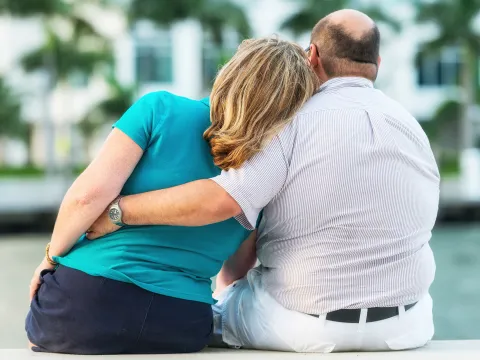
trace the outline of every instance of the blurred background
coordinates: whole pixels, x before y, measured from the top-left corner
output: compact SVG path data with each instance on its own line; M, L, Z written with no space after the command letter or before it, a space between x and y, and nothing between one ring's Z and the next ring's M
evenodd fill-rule
M437 225L431 243L437 260L437 277L431 292L435 301L436 339L480 339L480 163L480 0L169 0L0 0L0 264L0 348L14 348L26 346L23 323L28 307L28 285L34 269L41 260L58 207L67 188L92 158L110 130L111 125L140 95L157 90L168 90L187 97L200 98L208 95L216 72L231 56L242 39L276 34L306 47L309 43L309 31L318 20L330 12L343 8L353 8L364 11L378 22L382 36L381 53L383 60L376 86L406 107L418 120L428 134L442 174L441 203Z

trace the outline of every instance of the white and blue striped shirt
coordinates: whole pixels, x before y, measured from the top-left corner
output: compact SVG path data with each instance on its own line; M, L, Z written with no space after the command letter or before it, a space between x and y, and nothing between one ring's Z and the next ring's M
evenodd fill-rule
M437 214L439 197L439 173L428 139L418 122L400 105L375 89L370 81L362 78L336 78L325 83L320 90L301 110L290 124L261 152L238 169L224 172L213 180L229 192L242 208L243 213L238 219L246 228L254 225L260 211L264 208L263 218L260 224L257 245L257 254L261 264L263 285L272 296L286 308L310 314L321 314L344 308L363 308L406 305L418 300L427 293L435 275L435 263L429 242Z

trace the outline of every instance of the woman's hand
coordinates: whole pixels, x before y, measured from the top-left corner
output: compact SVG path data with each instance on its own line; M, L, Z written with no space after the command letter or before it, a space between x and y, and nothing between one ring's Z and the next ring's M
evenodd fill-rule
M40 264L36 269L33 275L30 285L30 302L32 301L41 283L41 279L40 275L43 270L53 270L56 266L49 263L45 257Z
M93 224L89 229L86 234L87 239L94 240L100 237L105 235L116 231L122 227L116 225L112 223L108 216L108 207Z

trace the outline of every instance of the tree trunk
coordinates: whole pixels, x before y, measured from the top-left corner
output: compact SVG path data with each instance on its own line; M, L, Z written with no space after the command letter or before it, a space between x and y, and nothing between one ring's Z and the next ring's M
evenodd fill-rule
M474 51L466 44L464 48L464 60L462 68L461 83L464 93L462 101L462 108L460 121L459 142L459 150L462 151L473 147L474 139L472 120L469 115L469 111L475 103L475 73L476 59L474 55Z
M34 129L34 125L30 123L28 123L28 132L26 140L27 152L27 166L32 167L34 166L33 155L33 143Z
M56 85L56 79L57 75L56 66L53 50L44 57L44 65L47 75L47 81L45 90L43 103L44 103L43 125L45 153L45 159L46 175L52 175L55 171L56 166L55 161L55 130L51 113L51 96ZM47 24L43 26L47 29ZM44 19L45 24L48 20Z
M0 167L4 165L4 160L5 153L4 149L5 145L4 139L0 136Z

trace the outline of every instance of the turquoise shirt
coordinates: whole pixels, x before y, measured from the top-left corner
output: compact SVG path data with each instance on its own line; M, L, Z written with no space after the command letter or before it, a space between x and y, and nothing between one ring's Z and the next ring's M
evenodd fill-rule
M98 240L88 241L83 236L67 256L54 258L62 265L77 269L94 276L99 276L135 284L149 291L173 297L213 304L210 278L218 273L224 261L233 254L249 233L234 218L220 223L201 227L146 226L127 226ZM143 156L121 191L123 195L135 194L174 186L200 179L210 178L219 174L220 170L213 163L208 144L202 137L203 133L210 124L208 100L197 101L177 96L167 92L155 92L144 96L133 105L114 126L126 134L144 150Z

